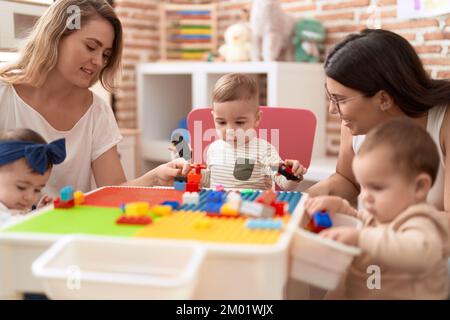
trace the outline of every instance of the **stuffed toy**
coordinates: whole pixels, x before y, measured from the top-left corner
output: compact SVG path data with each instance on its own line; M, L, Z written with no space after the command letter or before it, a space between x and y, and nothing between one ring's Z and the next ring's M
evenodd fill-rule
M230 62L250 61L250 29L247 23L236 23L229 26L226 30L224 36L225 40L225 44L219 48L219 54L223 57L225 61Z
M295 48L295 61L302 62L319 62L324 49L325 33L325 29L322 24L318 20L312 19L303 19L296 23L293 41Z
M265 61L293 61L293 46L292 41L293 33L296 21L294 17L287 14L282 10L279 0L253 0L250 15L250 23L252 34L252 48L251 57L253 61L261 61L261 59Z

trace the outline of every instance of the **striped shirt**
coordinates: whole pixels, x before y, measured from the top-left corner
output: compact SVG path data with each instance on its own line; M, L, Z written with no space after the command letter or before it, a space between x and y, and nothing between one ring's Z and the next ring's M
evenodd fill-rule
M210 145L207 152L207 165L208 169L206 173L203 185L213 187L218 184L220 184L227 188L246 188L266 190L273 187L274 182L283 190L295 190L299 187L299 182L287 180L284 176L276 175L271 166L279 163L281 159L277 151L274 146L265 140L257 138L253 138L247 143L242 145L234 146L222 140L217 140Z

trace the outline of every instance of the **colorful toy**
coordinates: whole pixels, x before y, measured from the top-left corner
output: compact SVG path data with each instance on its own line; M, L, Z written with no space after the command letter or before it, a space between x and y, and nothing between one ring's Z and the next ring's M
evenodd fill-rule
M60 197L61 201L68 201L73 199L74 194L74 190L72 186L64 186L60 191Z
M193 224L194 228L201 229L209 229L211 226L211 219L207 217L205 217L198 220Z
M269 190L264 191L256 200L256 202L260 203L267 206L270 206L274 204L277 198L277 194L272 190L269 189Z
M182 192L186 191L186 182L184 182L174 181L174 189L178 191L184 191Z
M152 223L152 221L151 217L147 216L131 216L121 215L116 221L117 224L136 225L147 225Z
M240 210L241 214L243 214L251 217L260 218L272 218L275 212L274 208L269 206L266 206L262 204L254 202L247 201L243 201L241 205Z
M165 201L160 204L165 205L171 206L173 210L178 210L180 207L180 203L177 201Z
M321 59L321 55L325 48L324 44L325 38L325 29L321 22L315 19L302 19L296 23L294 36L293 41L295 48L295 53L294 55L295 61L302 62L319 62Z
M149 210L149 206L148 202L136 202L132 203L127 203L125 206L125 216L130 217L139 217L147 215Z
M276 170L277 172L278 173L286 177L287 180L300 181L300 178L294 175L292 169L292 167L287 165L283 162L280 162L278 166L279 167L273 167L272 169Z
M84 193L80 191L78 191L74 192L74 190L72 186L66 186L62 188L61 188L59 197L57 197L54 201L54 207L60 209L62 208L67 209L72 208L76 205L78 205L84 203Z
M223 204L220 210L220 214L226 216L232 216L234 217L239 216L239 211L237 210L229 204L227 203L225 204Z
M197 205L199 202L199 196L198 192L185 192L182 196L182 200L183 204L192 204Z
M318 211L314 213L310 221L306 227L306 229L312 232L317 233L325 229L332 227L332 222L330 217L328 213L324 210L320 211Z
M195 182L189 182L187 183L186 184L186 192L199 192L200 190L200 184Z
M249 219L246 224L246 227L250 229L281 229L282 227L282 221L278 220L273 220L267 219L261 220Z
M219 54L223 57L226 62L241 62L250 60L250 56L251 44L250 46L251 31L249 25L246 23L236 23L227 27L224 34L225 44L219 47Z
M74 194L74 201L75 205L79 205L84 203L84 198L85 200L84 193L80 191L76 191Z
M156 205L151 207L151 211L154 215L159 216L167 216L171 214L172 212L172 207L169 205Z

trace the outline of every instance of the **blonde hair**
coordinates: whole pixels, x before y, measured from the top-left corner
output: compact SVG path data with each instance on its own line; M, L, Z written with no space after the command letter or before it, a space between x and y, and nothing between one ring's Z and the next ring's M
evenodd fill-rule
M75 32L78 28L72 27L75 22L80 21L82 25L98 17L105 19L111 24L114 30L114 39L111 54L99 75L100 82L105 89L111 92L114 90L114 83L116 71L120 69L122 49L122 27L120 21L111 6L105 0L58 0L40 17L32 31L23 44L19 51L20 56L19 60L0 68L0 79L11 84L24 83L37 87L41 87L46 80L49 72L56 66L58 58L58 50L61 39ZM93 84L99 79L94 79Z
M258 87L257 83L254 78L248 75L239 73L231 73L223 76L216 82L213 92L213 103L216 102L220 103L225 102L241 100L250 100L254 99L258 101L259 94Z

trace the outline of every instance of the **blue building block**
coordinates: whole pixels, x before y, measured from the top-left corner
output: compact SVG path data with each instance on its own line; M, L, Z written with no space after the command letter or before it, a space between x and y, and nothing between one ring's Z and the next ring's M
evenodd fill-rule
M264 220L253 219L249 219L246 224L246 227L250 229L268 229L277 230L282 228L282 221L278 220L272 220L268 219Z
M74 190L72 186L64 186L60 191L60 195L61 201L65 201L64 202L68 201L73 200L74 192Z
M324 228L329 228L332 226L332 222L330 217L328 213L325 211L318 211L314 213L312 218L313 220L314 226L317 228L326 229Z
M211 191L207 196L206 200L207 202L222 203L224 202L225 194L226 196L225 192L219 191Z
M175 181L174 184L174 189L180 191L185 191L186 189L186 184L185 182L181 182Z
M205 207L204 210L208 212L216 213L220 213L220 210L223 204L221 203L212 202L208 202Z
M173 210L178 210L180 207L180 203L176 201L165 201L161 203L163 204L161 205L166 205L171 206Z

